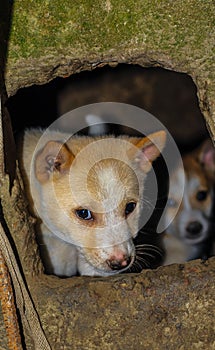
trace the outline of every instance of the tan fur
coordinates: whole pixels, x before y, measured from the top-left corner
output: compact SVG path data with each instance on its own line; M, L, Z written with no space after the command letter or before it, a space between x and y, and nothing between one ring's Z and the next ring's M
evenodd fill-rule
M166 134L162 131L155 133L144 139L123 136L116 138L110 136L98 137L69 137L69 135L54 131L30 130L25 132L19 153L20 165L31 208L32 213L37 216L42 222L37 231L42 256L47 272L62 276L70 276L78 273L82 275L108 275L120 272L128 268L134 259L135 251L133 240L138 231L139 218L142 214L142 198L146 173L150 170L152 161L158 156L165 144ZM77 210L88 209L93 217L87 221L77 216ZM136 206L133 212L125 216L125 206L131 202L135 202ZM114 263L119 265L119 270L114 269Z

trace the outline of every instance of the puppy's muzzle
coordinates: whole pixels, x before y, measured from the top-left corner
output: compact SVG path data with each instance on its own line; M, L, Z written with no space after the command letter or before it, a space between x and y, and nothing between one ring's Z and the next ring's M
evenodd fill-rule
M106 261L107 265L113 270L120 270L125 268L128 267L131 262L131 257L123 254L122 256L114 256L107 260Z

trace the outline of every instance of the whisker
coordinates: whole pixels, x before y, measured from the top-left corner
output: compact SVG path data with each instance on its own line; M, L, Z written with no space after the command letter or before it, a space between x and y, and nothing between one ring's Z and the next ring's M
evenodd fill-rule
M126 270L126 274L128 272L137 272L141 271L143 269L139 266L139 268L138 267L139 263L138 265L136 261L135 260L131 267ZM141 270L140 269L141 268Z
M138 272L142 270L142 266L136 261L135 263L136 271Z
M147 256L148 256L154 259L156 258L156 256L146 252L141 252L140 255Z
M140 248L145 247L143 248L147 247L161 249L153 244L143 243L141 244L137 244L136 247L142 247Z
M136 259L138 261L144 262L146 265L148 263L147 260L141 257L137 256Z
M165 196L160 196L156 198L156 200L153 199L153 202L152 199L151 199L146 196L145 196L141 198L140 197L140 202L141 202L146 206L144 207L151 208L154 210L163 210L166 205L166 203L164 204L161 205L163 206L158 206L158 202L162 201L160 200L165 200L167 203L168 197L167 195L163 195Z
M153 258L154 260L159 254L160 257L164 257L162 256L164 255L159 252L155 252L157 251L153 252L156 254L152 254L145 252L137 252L138 255L140 256L140 255L144 256L148 256Z
M137 267L142 268L141 264L138 262L138 258L136 261L136 266L139 266Z
M153 208L154 209L155 208L155 204L154 204L149 200L148 200L145 198L141 198L140 200L145 206L149 208Z
M134 272L138 273L141 272L144 268L148 267L147 264L148 263L141 264L136 260L135 260L132 266L127 270L125 271L128 272Z
M136 252L141 252L139 253L146 251L157 252L155 253L162 254L163 252L164 251L155 247L151 247L137 248L136 246Z
M140 248L138 247L143 248L158 248L159 250L159 247L158 247L153 244L150 244L144 243L142 244L137 244L136 247Z
M153 245L141 244L143 245L139 245L135 246L136 252L141 253L139 254L144 254L145 251L150 251L160 254L158 255L163 255L163 250L158 247L157 247Z
M140 265L143 269L143 267L147 267L150 268L150 263L146 260L137 256L137 261L143 262L144 266L141 266L139 262L139 267Z

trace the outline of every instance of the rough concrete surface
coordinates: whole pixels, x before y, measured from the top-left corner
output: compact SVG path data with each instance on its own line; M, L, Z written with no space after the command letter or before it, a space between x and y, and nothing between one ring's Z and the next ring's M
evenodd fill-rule
M114 1L109 0L96 2L88 1L72 1L15 0L14 4L7 62L6 87L9 95L13 94L21 87L45 83L59 76L66 76L84 70L90 70L107 64L114 65L120 63L139 64L146 67L157 66L189 74L197 85L200 106L208 125L211 135L215 136L215 108L214 99L215 85L214 32L215 6L213 0L159 1ZM74 278L65 280L43 275L33 234L32 223L28 216L20 187L16 183L10 195L6 178L1 187L1 201L5 221L13 238L26 279L40 317L42 325L53 349L162 349L215 349L214 282L215 258L210 259L205 265L198 261L179 266L175 265L161 268L155 271L145 271L138 275L125 275L109 278Z
M39 282L32 291L36 298L39 312L46 333L53 349L84 349L152 349L159 350L166 349L170 350L181 349L215 349L215 321L214 317L215 303L214 297L215 289L214 277L215 269L215 258L212 259L203 265L199 260L185 265L174 265L152 271L144 271L140 274L123 275L109 278L83 278L79 277L64 281L51 277Z

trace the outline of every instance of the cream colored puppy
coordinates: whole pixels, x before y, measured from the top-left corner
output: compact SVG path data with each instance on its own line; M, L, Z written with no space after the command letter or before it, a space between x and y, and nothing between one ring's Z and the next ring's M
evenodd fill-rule
M32 211L38 218L39 225L37 232L43 262L47 273L62 276L82 275L99 276L107 276L124 271L132 265L135 257L135 248L133 242L139 229L140 216L144 216L143 204L144 182L146 175L151 168L153 161L157 158L164 147L167 133L160 131L143 138L137 138L124 136L118 137L107 136L97 137L70 136L59 132L34 129L25 132L20 153L20 166Z

